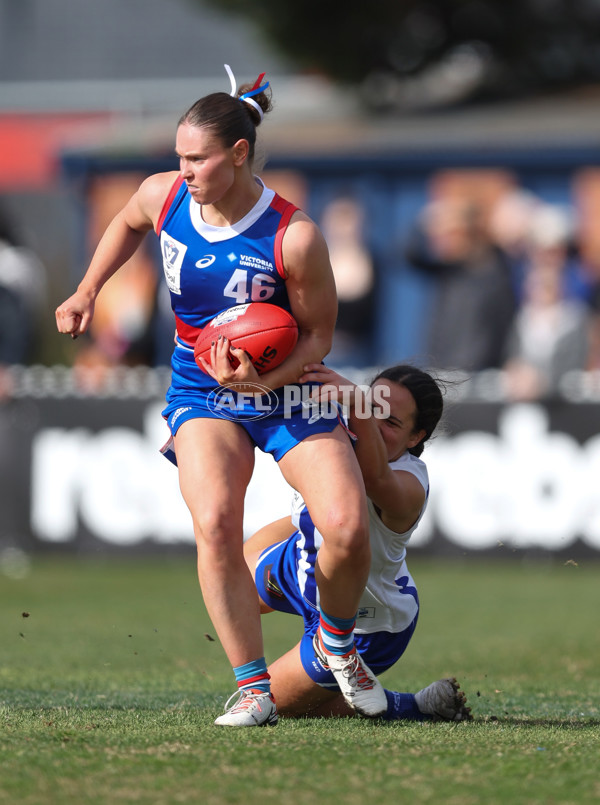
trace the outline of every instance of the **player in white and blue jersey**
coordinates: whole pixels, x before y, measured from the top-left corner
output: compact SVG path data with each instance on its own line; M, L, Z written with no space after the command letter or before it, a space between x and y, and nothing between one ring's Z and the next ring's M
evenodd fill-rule
M216 415L207 398L217 387L234 385L244 396L266 386L280 399L282 389L301 383L305 366L323 361L331 346L337 308L333 275L324 238L310 218L264 186L252 170L257 127L272 105L263 73L254 84L238 89L230 68L231 93L217 92L200 99L180 118L175 136L180 170L149 176L109 225L76 292L55 311L58 330L76 337L90 327L97 295L113 274L129 259L152 228L160 237L165 276L175 316L176 335L165 417L172 433L167 453L177 461L181 493L191 513L198 552L198 573L206 607L235 674L239 697L216 724L226 726L275 724L278 716L264 654L258 602L243 556L243 499L253 471L255 446L273 454L289 484L301 493L323 538L315 571L321 617L319 633L338 677L357 662L368 673L354 647L354 621L367 577L370 554L364 486L348 435L335 417L309 416L301 404L277 406L264 417L253 416L253 400L247 401L231 416ZM289 309L299 326L298 344L282 364L259 377L243 350L234 350L226 339L214 343L206 373L194 361L193 344L202 327L219 312L239 303L263 300ZM374 715L386 708L384 691L374 678L370 689L349 686L345 693L359 712ZM229 362L230 351L240 362L234 370Z
M353 394L349 422L350 429L356 434L356 451L367 488L371 553L369 576L360 603L355 630L355 646L371 671L378 676L401 658L417 626L419 603L417 588L405 562L408 543L424 514L429 494L427 466L419 456L443 413L442 390L430 374L410 365L400 365L381 372L371 387L387 393L377 395L388 402L387 410L355 405L359 389ZM245 553L255 579L262 612L279 611L302 616L305 630L298 644L269 667L280 712L291 716L322 715L350 715L353 711L340 693L340 688L324 659L319 644L319 593L314 574L322 539L303 500L296 494L291 516L265 527L246 542ZM386 691L387 707L381 718L392 720L422 720L426 719L467 720L471 714L455 679L441 679L415 694ZM328 368L313 366L307 377L325 384L327 389L348 389L352 384ZM359 684L370 684L358 668Z

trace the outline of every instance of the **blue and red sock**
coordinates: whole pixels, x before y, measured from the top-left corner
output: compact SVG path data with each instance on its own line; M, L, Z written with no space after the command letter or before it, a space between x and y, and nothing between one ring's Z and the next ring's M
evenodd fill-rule
M354 630L356 621L356 617L348 618L341 618L332 616L321 610L320 612L319 635L320 641L324 651L329 654L339 655L343 656L354 652Z
M237 667L233 668L234 673L239 689L251 690L258 690L266 692L270 692L270 677L264 657L258 659Z

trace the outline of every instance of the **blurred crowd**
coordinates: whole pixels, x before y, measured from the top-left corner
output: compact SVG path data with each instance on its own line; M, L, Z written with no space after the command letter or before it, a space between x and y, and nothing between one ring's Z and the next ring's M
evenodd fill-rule
M35 358L36 348L40 339L40 321L45 312L48 294L46 273L44 267L35 252L23 244L23 236L11 216L4 208L0 208L0 399L4 396L10 394L10 377L3 369L13 364L27 364Z
M413 223L397 257L398 270L418 272L428 286L431 305L424 318L422 362L438 369L473 374L490 369L500 369L504 393L508 400L535 400L560 395L562 379L572 370L600 370L600 245L590 248L580 210L546 202L512 183L491 194L456 192L442 182L431 188L430 199ZM92 331L72 346L72 360L80 387L90 392L102 388L112 369L122 366L167 366L171 355L173 323L168 294L162 280L159 254L150 237L130 262L107 286L98 301ZM362 368L377 364L375 328L381 269L370 246L368 218L365 208L353 194L341 192L324 207L319 222L330 251L339 300L338 322L329 364ZM2 367L35 362L40 317L52 317L44 268L37 256L25 246L0 210L0 397L9 393ZM128 195L137 178L131 177L98 184L93 193L88 236L91 249L113 214L114 196Z
M569 371L600 369L600 266L585 258L578 235L578 221L574 208L550 204L517 187L500 194L493 204L482 205L465 198L440 198L427 205L409 235L405 256L410 265L434 278L434 305L428 320L427 345L429 361L438 368L473 373L489 369L503 369L504 391L508 399L522 401L553 397L560 393L561 380Z

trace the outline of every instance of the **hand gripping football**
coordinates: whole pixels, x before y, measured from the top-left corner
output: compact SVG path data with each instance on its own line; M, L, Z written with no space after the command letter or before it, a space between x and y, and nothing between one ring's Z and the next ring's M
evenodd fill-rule
M253 302L226 309L213 318L201 331L196 342L194 352L196 362L202 368L198 357L202 357L210 364L211 343L220 335L227 337L233 347L244 349L259 374L265 373L281 364L294 348L298 338L298 330L296 322L292 315L282 307L266 303ZM232 366L237 366L239 362L232 357Z

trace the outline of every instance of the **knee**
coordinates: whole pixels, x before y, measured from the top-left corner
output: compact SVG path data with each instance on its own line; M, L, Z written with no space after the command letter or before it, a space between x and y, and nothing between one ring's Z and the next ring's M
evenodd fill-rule
M194 530L198 551L209 552L214 555L225 555L230 554L237 548L241 553L243 542L243 532L242 523L228 511L217 509L205 509L200 513L193 515Z
M320 530L329 548L335 551L342 558L353 558L358 561L369 556L370 550L367 517L359 508L352 512L345 508L341 510L331 510L328 515L324 529Z

